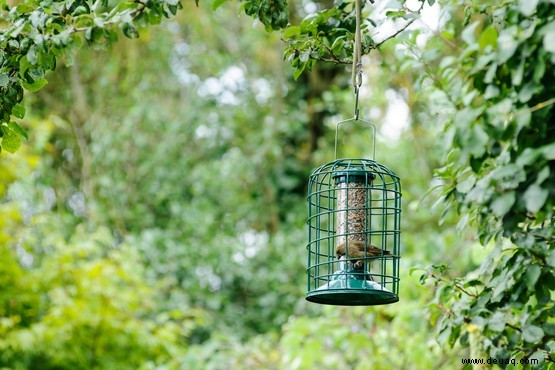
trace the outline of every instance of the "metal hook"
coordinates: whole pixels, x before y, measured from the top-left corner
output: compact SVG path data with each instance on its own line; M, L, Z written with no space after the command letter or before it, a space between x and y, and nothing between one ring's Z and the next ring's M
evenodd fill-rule
M376 150L376 126L370 122L363 119L358 119L356 111L355 113L355 118L353 118L341 121L336 124L335 135L334 156L334 160L337 160L338 148L339 126L345 123L355 121L366 125L371 127L372 131L372 160L375 160Z
M362 73L363 75L362 67L362 63L363 62L359 61L356 66L357 80L357 85L359 88L362 84Z
M362 64L360 61L356 66L356 82L354 86L355 92L355 105L354 118L355 120L359 120L359 97L360 87L362 84Z

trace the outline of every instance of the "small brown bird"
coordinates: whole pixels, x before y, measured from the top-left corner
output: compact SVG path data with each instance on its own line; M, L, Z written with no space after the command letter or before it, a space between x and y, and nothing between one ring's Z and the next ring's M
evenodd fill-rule
M362 241L348 241L347 247L348 251L348 255L347 258L362 258L366 257L387 256L391 256L391 253L385 249L383 250L371 244L366 244ZM336 247L336 255L338 259L346 255L346 247L344 242ZM357 261L352 261L354 268L359 269L363 267L364 262L361 260L355 260Z

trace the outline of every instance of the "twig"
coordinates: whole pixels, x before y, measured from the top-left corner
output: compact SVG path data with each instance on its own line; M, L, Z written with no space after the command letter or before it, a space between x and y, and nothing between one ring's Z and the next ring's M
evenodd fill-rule
M380 47L383 44L393 38L394 38L409 27L416 19L417 18L414 18L411 20L406 24L394 33L381 41L380 42L373 45L373 49Z
M458 50L462 50L458 45L453 42L454 41L449 40L443 36L441 34L438 30L432 29L433 28L422 20L423 19L418 18L419 21L431 31L434 35L442 40L445 44L454 49Z
M530 108L526 108L518 110L512 113L514 116L518 116L524 114L528 112L531 113L538 110L542 109L550 105L555 104L555 98L552 98L546 101L542 102L541 102Z
M373 45L373 49L380 47L383 44L387 41L397 36L402 32L405 30L419 18L415 17L410 20L402 27L391 35L387 37L378 43L377 43ZM406 10L408 10L414 14L418 13L419 14L423 8L425 2L423 1L422 1L420 6L417 10L413 11L405 7Z
M339 57L335 54L331 48L321 41L320 41L324 47L328 52L333 60L340 64L343 64L343 61L339 59Z
M475 294L471 293L466 290L458 283L454 283L454 285L453 286L465 294L474 298L477 298L477 294Z
M477 294L468 292L466 289L461 286L459 282L452 281L453 287L460 291L461 292L471 297L476 298L477 298ZM437 280L438 281L449 284L450 282L434 274L435 273L430 273L430 277Z
M508 323L506 323L506 327L507 326L519 332L522 332L522 329L512 324Z
M312 58L317 61L319 61L328 62L338 64L346 64L344 65L352 64L352 60L348 59L343 60L338 57L337 55L332 52L330 52L330 54L331 58L321 57ZM297 54L301 54L301 51L298 49L293 47L289 47ZM327 48L328 48L326 44L321 43ZM284 42L286 41L282 39Z

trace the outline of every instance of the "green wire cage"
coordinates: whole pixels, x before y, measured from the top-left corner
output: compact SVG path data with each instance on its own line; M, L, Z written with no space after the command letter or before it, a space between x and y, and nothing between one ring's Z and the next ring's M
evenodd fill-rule
M398 302L400 245L401 192L400 179L390 169L372 160L364 159L336 159L317 168L309 176L308 191L308 269L307 300L315 303L335 305L377 305ZM337 123L336 127L335 156L337 158L337 141L339 125L351 121L358 121L373 128L374 140L374 154L376 129L373 124L359 119L351 119Z

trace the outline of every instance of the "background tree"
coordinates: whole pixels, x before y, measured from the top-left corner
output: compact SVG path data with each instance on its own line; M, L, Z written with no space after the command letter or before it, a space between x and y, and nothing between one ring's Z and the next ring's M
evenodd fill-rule
M305 303L305 182L311 168L332 159L333 123L352 112L349 60L354 28L352 2L320 3L297 8L292 4L251 1L209 9L224 2L199 3L158 26L140 30L138 40L121 40L112 50L80 49L68 67L60 63L45 87L15 108L25 118L5 120L3 146L27 128L31 138L14 157L2 157L0 241L0 365L10 368L325 368L456 368L464 357L538 358L542 367L551 367L553 266L551 223L553 206L551 180L552 65L552 3L456 4L446 0L434 8L441 11L437 28L423 26L416 14L434 3L377 2L365 5L365 51L373 50L364 61L366 79L362 93L362 115L381 122L377 157L403 178L404 211L401 303L384 307L358 308L322 307ZM101 46L123 27L106 14L137 12L142 3L89 5L81 14L104 19L71 34L76 40L96 31ZM346 155L367 156L369 150L366 136L347 131ZM28 21L27 38L34 26L31 16L59 3L33 5L32 11L10 6L12 14ZM429 188L441 184L447 210L455 207L463 216L433 207L435 192L421 200ZM387 112L402 107L409 109L408 127L393 126ZM286 27L280 34L268 34L237 14L243 10L271 29ZM410 267L432 265L422 279L433 285L420 285L417 274L409 275ZM14 88L26 74L9 75L4 89ZM391 32L374 35L394 22ZM64 15L66 20L81 16L76 12ZM282 63L283 52L294 68ZM386 136L392 126L399 136Z

